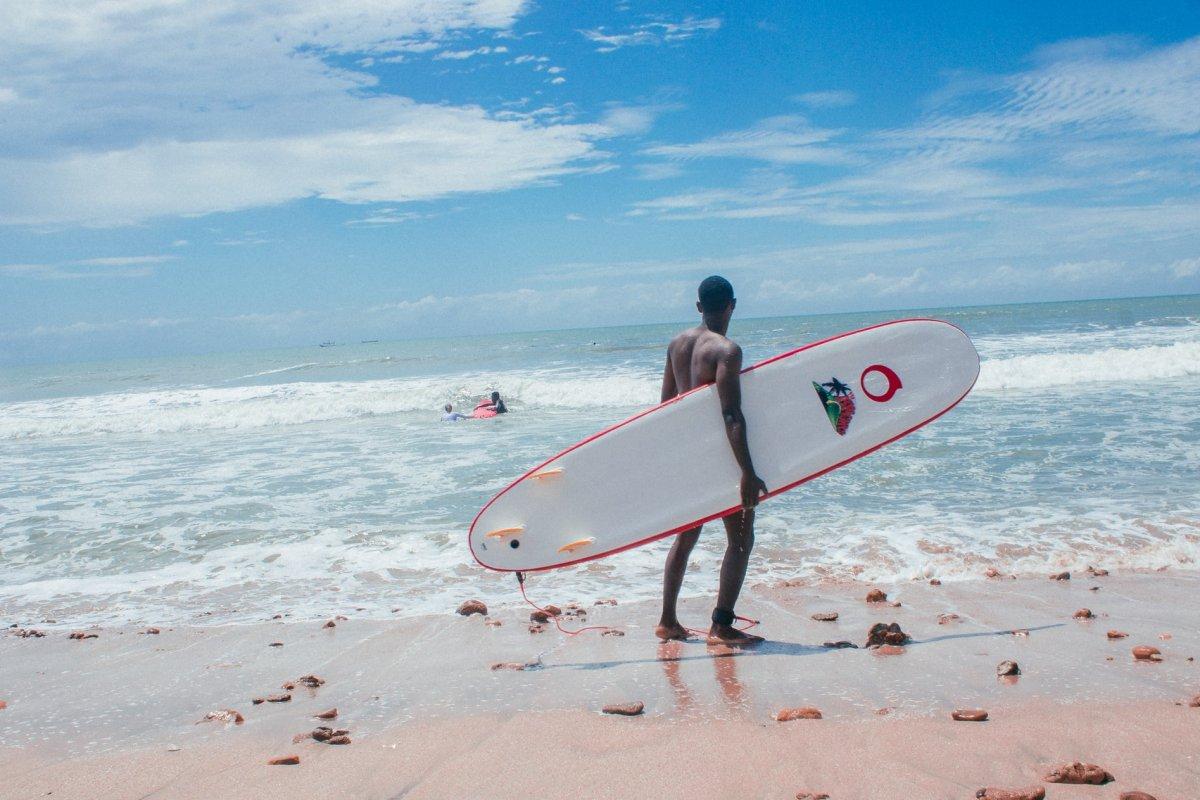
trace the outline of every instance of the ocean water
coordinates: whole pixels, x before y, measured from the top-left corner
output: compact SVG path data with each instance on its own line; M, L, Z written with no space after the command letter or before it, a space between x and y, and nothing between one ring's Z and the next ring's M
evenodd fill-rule
M499 606L519 602L514 579L476 567L466 547L466 530L479 507L523 470L581 438L657 402L665 343L681 325L657 325L440 340L380 342L164 359L0 369L0 618L6 622L115 623L244 622L286 613L298 620L341 613L382 618L445 612L471 596ZM929 427L877 453L762 505L748 583L853 578L886 582L926 577L975 578L988 565L1023 574L1084 567L1195 568L1200 552L1200 296L733 321L731 332L754 362L815 339L894 317L928 315L952 321L970 333L984 360L978 385L959 407ZM532 596L558 601L616 596L624 601L657 597L666 541L595 562L530 578ZM710 526L695 555L684 593L713 592L723 543L720 526ZM493 387L504 393L512 413L490 421L440 423L443 403L466 407Z

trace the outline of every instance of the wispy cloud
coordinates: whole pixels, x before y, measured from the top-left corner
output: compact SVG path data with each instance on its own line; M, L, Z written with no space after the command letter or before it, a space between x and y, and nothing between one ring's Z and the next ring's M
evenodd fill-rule
M420 103L379 90L376 75L332 62L335 55L362 55L375 60L426 49L468 32L507 30L527 6L522 0L450 0L446 2L350 0L333 6L313 0L297 0L284 8L244 7L231 14L226 4L148 0L137 14L103 4L30 3L13 7L0 33L0 72L7 88L21 97L22 114L11 116L0 131L0 224L53 225L122 225L167 215L196 215L274 205L310 196L351 203L374 201L399 203L463 193L498 191L545 183L592 166L604 128L531 117L500 119L477 106ZM502 46L472 49L471 54L505 52ZM128 98L151 98L132 105Z
M657 146L643 150L643 154L676 159L711 158L743 158L779 164L845 164L855 160L843 149L826 144L839 135L840 131L813 127L803 116L785 115L762 120L751 128L718 135L694 143Z
M687 17L677 22L659 20L640 24L618 33L608 32L603 27L579 31L584 37L597 45L596 52L605 53L613 52L623 47L636 46L653 46L681 42L699 35L716 31L721 27L722 21L719 17L703 18Z
M107 278L117 277L122 278L145 277L154 274L153 266L175 260L177 256L165 255L99 257L69 261L49 263L22 263L0 264L0 275L43 280L61 280Z
M835 108L853 105L857 100L857 96L854 92L843 90L826 90L822 91L814 91L797 94L792 96L792 101L812 108Z
M441 51L434 56L434 60L465 60L479 55L500 54L509 52L507 46L482 46L477 48L468 50L446 51Z

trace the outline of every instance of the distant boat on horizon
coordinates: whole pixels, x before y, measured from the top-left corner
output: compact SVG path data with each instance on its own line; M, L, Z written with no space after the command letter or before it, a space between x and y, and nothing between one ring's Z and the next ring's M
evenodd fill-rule
M332 341L328 341L324 342L322 342L319 346L323 348L328 347L335 346L336 343Z
M377 343L381 340L376 339L373 339L369 340L361 340L360 343Z

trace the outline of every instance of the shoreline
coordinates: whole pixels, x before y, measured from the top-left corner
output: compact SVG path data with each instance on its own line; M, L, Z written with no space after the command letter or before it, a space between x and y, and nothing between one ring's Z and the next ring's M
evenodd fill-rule
M653 603L587 607L586 619L566 619L563 626L614 625L625 635L530 633L526 608L498 608L492 621L452 614L395 621L273 622L159 630L97 629L98 639L71 640L60 626L39 639L0 635L0 774L7 776L0 797L205 797L209 796L520 797L793 797L800 789L828 792L832 798L971 797L979 786L1027 786L1046 768L1074 760L1097 762L1118 778L1110 788L1050 786L1047 797L1116 797L1114 790L1140 789L1164 798L1196 796L1200 782L1200 709L1187 706L1200 685L1200 644L1193 606L1200 575L1173 571L1055 581L1039 578L883 585L901 606L863 601L870 583L750 589L739 607L771 641L751 652L730 651L696 642L660 644L651 635L658 610ZM895 621L913 638L901 654L822 647L824 641L848 640L862 647L871 624ZM325 723L350 730L351 745L341 748L292 738ZM287 703L250 703L309 673L326 681L319 688L296 687ZM793 706L816 706L825 718L777 724L772 715ZM601 705L643 701L646 713L633 719L600 715ZM705 619L709 600L697 597L681 603L685 622ZM987 708L986 723L952 722L951 709ZM1130 652L1136 644L1160 648L1162 663L1135 662ZM210 711L240 711L246 723L198 722ZM1022 674L1014 680L996 677L1002 660L1017 660ZM300 754L299 767L267 767L267 757ZM538 665L524 671L490 670L496 661ZM312 716L334 706L337 721L324 723ZM811 614L835 611L837 622L817 622ZM1098 616L1081 620L1072 615L1086 606ZM1110 641L1108 629L1124 630L1129 637Z

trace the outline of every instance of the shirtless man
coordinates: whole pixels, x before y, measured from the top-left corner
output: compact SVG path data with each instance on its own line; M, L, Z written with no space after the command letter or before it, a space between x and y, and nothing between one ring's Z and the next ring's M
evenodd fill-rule
M716 383L729 443L742 473L740 484L741 509L723 519L727 536L727 547L721 567L717 602L708 636L709 644L747 645L761 642L762 638L744 633L732 626L735 619L733 610L742 587L753 542L754 507L768 488L755 472L747 443L746 422L741 409L740 375L742 364L742 348L725 336L736 302L731 284L721 276L711 276L699 285L697 308L702 316L701 324L676 336L669 345L662 387L663 402L700 385ZM701 533L701 526L677 534L665 566L662 616L655 632L663 641L687 639L688 632L677 619L676 604L689 557Z

